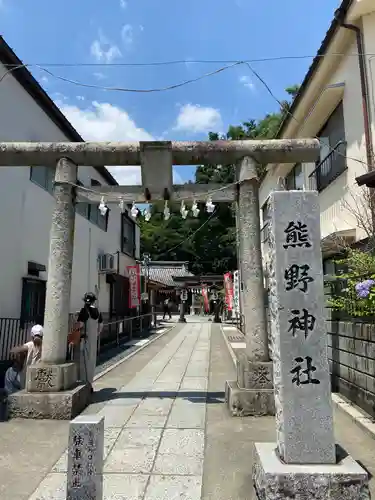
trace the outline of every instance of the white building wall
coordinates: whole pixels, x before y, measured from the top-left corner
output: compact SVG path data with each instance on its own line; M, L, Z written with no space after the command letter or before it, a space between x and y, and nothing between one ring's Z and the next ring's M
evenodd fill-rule
M321 213L321 226L322 238L338 231L356 228L356 240L366 237L366 233L359 227L355 212L363 207L363 190L357 186L355 178L367 171L367 167L361 87L358 59L354 54L358 51L354 38L352 43L347 46L347 56L342 58L336 68L332 62L332 72L329 77L317 87L317 95L321 94L324 88L330 85L344 83L343 102L346 139L347 143L346 159L348 169L323 190L319 194ZM328 111L324 106L321 111L309 115L309 110L318 104L319 98L307 106L306 119L297 136L304 137L317 135L333 110ZM260 188L260 205L262 206L272 190L276 188L278 178L286 176L294 165L280 165L267 175ZM363 24L366 52L375 52L375 13L364 17ZM305 187L309 190L309 175L315 168L315 164L304 164L303 169L305 177ZM369 71L370 94L372 101L371 109L375 110L375 86L374 79ZM372 113L372 132L375 139L375 132L374 113ZM372 61L373 67L373 74L375 74L375 61Z
M27 276L27 262L32 261L48 266L49 244L49 235L54 204L53 196L42 188L30 181L30 167L0 167L0 317L19 317L21 304L22 278ZM101 309L107 312L109 303L109 285L105 283L105 277L98 278L97 258L100 253L114 253L120 250L121 226L120 208L111 204L107 233L77 213L76 218L74 254L71 300L71 313L81 308L83 294L87 291L99 291L99 300ZM61 131L14 78L9 76L2 81L0 96L0 141L66 141L67 139ZM80 167L78 177L83 184L90 185L90 179L96 179L103 185L107 184L93 167ZM126 275L126 266L134 264L134 260L126 255L120 254L120 274ZM136 246L139 255L139 227L136 231ZM0 65L0 77L6 70ZM47 273L41 273L40 278L47 279Z

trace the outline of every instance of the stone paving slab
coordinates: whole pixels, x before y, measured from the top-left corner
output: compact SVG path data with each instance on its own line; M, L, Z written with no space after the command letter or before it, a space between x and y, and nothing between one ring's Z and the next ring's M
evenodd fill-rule
M134 499L163 500L200 500L201 495L205 441L205 428L211 325L202 323L186 325L137 375L134 379L110 395L110 399L99 412L105 419L104 482L104 500ZM33 495L29 500L65 500L66 462L66 451L61 457Z
M138 500L143 499L149 477L149 475L121 474L103 474L103 492L104 500ZM66 500L66 474L60 474L50 473L43 482L43 489L34 493L29 500Z
M150 479L144 500L200 500L201 496L202 480L201 476L161 476L153 475Z

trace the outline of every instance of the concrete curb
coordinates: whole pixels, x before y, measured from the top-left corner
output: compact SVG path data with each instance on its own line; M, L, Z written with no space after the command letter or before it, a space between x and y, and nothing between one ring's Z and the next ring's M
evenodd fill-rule
M115 363L96 375L93 380L94 382L98 380L105 375L122 364L122 363L126 361L147 347L160 338L168 333L174 328L178 325L173 325L158 335L143 345L142 345L137 349L132 352L131 353Z
M334 406L339 410L347 414L356 425L357 425L372 438L375 439L375 423L358 407L352 403L345 399L340 395L336 393L332 393L332 402ZM236 368L237 364L237 359L233 349L228 341L224 332L223 328L221 326L221 332L228 349L229 353L231 357L235 368Z
M343 398L340 394L334 393L332 396L332 401L334 406L339 410L347 414L356 425L357 425L372 438L375 439L375 422L370 419L361 409L354 404Z
M223 326L222 324L220 329L224 340L227 347L233 363L235 368L237 369L237 358L224 332L223 328L224 324Z

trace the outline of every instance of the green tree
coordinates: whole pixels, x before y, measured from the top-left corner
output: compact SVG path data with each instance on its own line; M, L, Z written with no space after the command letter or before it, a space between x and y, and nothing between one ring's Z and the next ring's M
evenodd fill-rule
M193 218L190 212L187 219L183 220L179 212L180 207L172 203L171 210L172 214L169 220L165 221L163 217L164 202L159 202L152 205L152 216L149 222L140 217L141 237L141 247L143 252L148 252L154 260L178 260L189 261L191 271L196 274L221 274L237 268L235 213L231 204L221 203L216 205L214 214L207 214L204 204L201 203L199 217ZM270 139L275 137L290 105L288 100L282 102L278 111L267 115L261 120L250 119L239 125L230 125L226 134L220 135L216 132L209 132L208 137L209 141L224 140ZM195 182L201 184L215 183L230 184L235 181L235 165L202 165L197 167L195 177ZM293 86L285 90L293 99L298 92L298 86ZM265 173L265 165L260 165L258 173L261 180ZM189 210L192 200L187 203Z

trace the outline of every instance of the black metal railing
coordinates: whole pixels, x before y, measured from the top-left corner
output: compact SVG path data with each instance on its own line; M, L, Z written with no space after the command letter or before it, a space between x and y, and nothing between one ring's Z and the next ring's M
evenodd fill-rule
M98 347L102 348L114 343L118 344L131 338L140 336L151 329L152 325L152 313L148 313L136 316L119 318L114 321L105 322ZM32 327L37 321L22 321L18 318L0 318L0 361L7 361L10 357L11 349L15 347L23 344L30 340L30 332ZM69 331L76 320L76 315L71 314L69 320Z
M324 189L338 177L347 169L346 152L346 141L339 141L332 149L328 155L321 161L317 165L313 172L309 176L309 188L312 190L322 191Z

